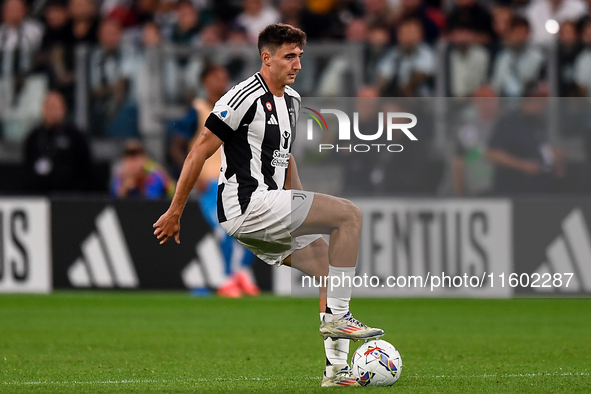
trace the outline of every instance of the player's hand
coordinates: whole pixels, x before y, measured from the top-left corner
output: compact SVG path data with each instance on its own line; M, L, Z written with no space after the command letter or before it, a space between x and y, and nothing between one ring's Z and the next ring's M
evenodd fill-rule
M154 223L153 228L155 229L154 234L160 242L161 245L166 243L173 236L177 244L180 244L180 216L171 213L167 211Z

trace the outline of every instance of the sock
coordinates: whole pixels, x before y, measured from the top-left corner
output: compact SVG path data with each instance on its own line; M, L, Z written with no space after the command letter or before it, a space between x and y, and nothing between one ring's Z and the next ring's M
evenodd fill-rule
M334 375L335 372L332 367L338 365L343 366L347 365L347 361L349 349L349 339L338 339L326 338L324 341L325 352L326 356L326 367L325 372L327 377L330 377Z
M352 280L355 273L355 267L336 267L329 265L329 280L327 287L327 307L331 309L333 315L341 315L346 313L349 309L349 302L351 298L352 290ZM332 281L330 278L330 277L334 276L340 279ZM336 284L333 288L332 284Z

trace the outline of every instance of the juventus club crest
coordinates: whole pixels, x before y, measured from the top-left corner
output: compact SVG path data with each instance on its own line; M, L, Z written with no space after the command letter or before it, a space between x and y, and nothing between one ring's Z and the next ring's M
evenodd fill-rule
M282 144L282 148L284 149L288 149L290 134L288 131L284 131L282 135L283 139Z

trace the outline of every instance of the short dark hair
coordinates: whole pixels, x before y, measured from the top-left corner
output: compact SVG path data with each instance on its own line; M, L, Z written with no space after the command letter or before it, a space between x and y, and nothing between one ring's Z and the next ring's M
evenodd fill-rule
M258 45L259 53L262 53L265 48L269 50L273 55L279 47L285 44L295 44L301 48L306 44L307 37L305 33L300 29L284 23L270 24L260 32L258 39Z

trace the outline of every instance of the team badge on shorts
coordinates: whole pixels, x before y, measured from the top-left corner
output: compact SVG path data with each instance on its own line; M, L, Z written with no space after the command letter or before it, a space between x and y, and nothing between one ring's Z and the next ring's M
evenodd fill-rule
M305 200L307 196L304 193L292 192L292 200L296 200L298 199Z

